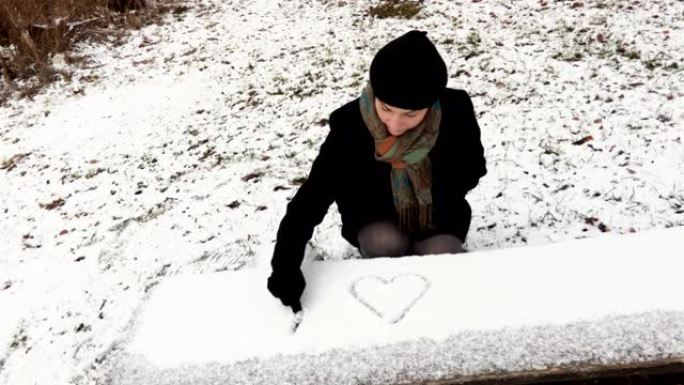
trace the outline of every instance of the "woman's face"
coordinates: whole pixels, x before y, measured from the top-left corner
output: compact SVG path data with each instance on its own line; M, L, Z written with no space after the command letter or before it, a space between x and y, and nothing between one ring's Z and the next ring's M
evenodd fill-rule
M394 107L386 104L376 97L375 98L375 108L380 119L386 126L390 134L395 136L399 136L411 129L416 127L423 119L427 115L428 107L420 110L407 110Z

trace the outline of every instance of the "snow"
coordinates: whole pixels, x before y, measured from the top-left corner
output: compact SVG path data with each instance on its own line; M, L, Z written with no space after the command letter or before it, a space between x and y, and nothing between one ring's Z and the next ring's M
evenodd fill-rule
M303 298L304 319L294 334L291 329L293 314L264 290L266 274L257 268L208 275L167 278L157 288L142 310L129 342L119 345L119 361L111 375L120 384L148 383L156 371L165 373L163 383L279 383L281 376L296 384L316 383L321 377L345 384L363 379L374 384L401 382L409 367L413 381L424 381L450 375L482 375L494 369L508 373L570 363L636 363L684 354L684 282L679 278L684 264L680 254L684 243L684 227L665 230L653 230L637 234L570 241L547 245L461 254L312 263L304 269L309 284ZM352 362L362 365L339 364L360 353ZM146 376L135 375L144 362ZM220 371L207 369L209 364L219 365ZM440 357L460 357L456 363ZM434 349L442 353L434 356L426 354ZM403 365L389 363L397 358Z
M86 56L86 67L75 70L72 83L57 82L30 99L13 99L0 107L0 166L14 158L16 166L0 169L0 384L102 384L106 368L142 306L163 278L265 269L271 256L276 232L287 202L306 173L328 129L324 121L331 111L359 95L374 53L390 39L412 28L427 29L450 70L449 86L469 91L478 116L489 172L469 195L474 218L466 245L472 251L488 251L684 226L684 154L682 147L684 112L684 70L670 65L684 62L684 2L671 0L645 2L585 1L575 9L570 2L506 1L427 1L418 17L408 20L367 18L369 1L200 1L192 2L188 13L169 15L165 23L132 31L122 45L79 44L76 52ZM343 261L358 259L358 252L340 237L340 216L334 204L307 247L306 260ZM436 284L433 280L424 295L402 319L393 324L392 308L379 310L387 316L377 324L399 326L427 301ZM676 322L672 313L648 313L638 322ZM633 60L617 51L620 44L641 55ZM571 144L589 134L594 138L582 145ZM580 52L580 61L560 60ZM569 284L582 294L583 287L573 280ZM448 346L427 345L428 352ZM644 286L658 284L643 276ZM297 332L306 330L308 315ZM57 56L55 65L67 64ZM374 312L358 303L370 316Z
M186 116L194 114L204 103L202 96L209 87L210 81L199 76L188 75L183 77L160 76L152 79L145 79L113 89L97 89L88 94L88 98L72 99L66 101L46 117L40 124L26 129L25 136L39 138L32 144L40 147L42 154L57 156L64 153L71 153L78 148L78 155L84 159L96 158L109 151L115 151L123 142L128 155L144 155L149 137L157 138L162 135L178 133L179 128L175 124ZM80 112L89 111L86 115ZM152 109L155 113L149 114Z
M19 305L16 303L15 299L9 296L0 296L0 307L3 311L0 314L0 368L2 368L4 361L19 325L21 309Z

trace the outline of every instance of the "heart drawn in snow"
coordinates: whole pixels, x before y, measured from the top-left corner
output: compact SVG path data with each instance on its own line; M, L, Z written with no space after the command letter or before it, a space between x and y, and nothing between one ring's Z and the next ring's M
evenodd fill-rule
M412 274L402 274L393 277L387 280L378 276L372 275L363 276L355 280L350 287L351 294L361 303L386 322L391 323L396 323L405 317L409 310L415 305L417 301L423 297L430 285L429 280L422 275Z

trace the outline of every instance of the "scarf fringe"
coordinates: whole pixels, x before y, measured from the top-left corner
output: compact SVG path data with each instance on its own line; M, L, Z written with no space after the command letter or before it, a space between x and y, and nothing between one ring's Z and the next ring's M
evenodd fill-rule
M402 208L398 210L399 214L399 226L402 231L408 234L413 234L417 232L422 232L430 230L434 228L432 222L432 204L427 204L425 205L415 205ZM418 217L418 222L414 219Z

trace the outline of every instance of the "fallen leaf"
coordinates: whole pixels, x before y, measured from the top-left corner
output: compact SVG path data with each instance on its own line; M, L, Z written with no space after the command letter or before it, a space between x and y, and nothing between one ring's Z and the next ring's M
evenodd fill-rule
M304 183L308 178L306 177L300 177L293 179L290 183L293 185L300 185Z
M85 323L81 323L73 330L76 332L87 332L91 330L91 326L87 325L83 324Z
M591 135L590 135L583 137L583 138L576 141L571 144L575 145L581 145L591 140L593 140L593 136Z
M252 179L257 178L263 175L263 173L259 172L253 172L241 178L242 180L242 181L246 182Z
M9 159L6 160L2 162L2 165L0 165L0 169L4 169L8 172L15 168L18 162L22 159L26 157L32 153L25 153L23 154L16 154Z
M55 208L63 206L65 202L63 198L59 198L49 203L39 203L39 207L49 210L55 209Z
M589 225L595 225L595 224L598 220L598 218L594 217L586 217L585 219L585 223Z

